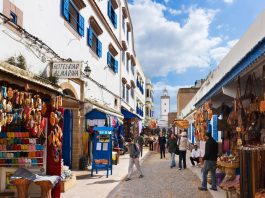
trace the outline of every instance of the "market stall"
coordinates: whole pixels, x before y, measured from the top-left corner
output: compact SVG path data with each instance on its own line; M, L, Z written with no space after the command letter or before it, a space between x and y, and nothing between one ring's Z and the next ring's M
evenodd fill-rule
M61 164L62 132L63 119L62 98L57 87L41 80L29 72L19 69L9 65L1 65L0 82L0 170L0 193L12 192L16 192L13 180L11 183L11 177L19 167L24 167L29 171L37 174L41 176L50 175L61 176ZM40 195L40 188L31 184L29 187L29 195ZM60 185L58 184L53 187L52 197L60 197Z
M230 193L240 194L241 197L255 197L255 194L265 188L264 181L265 168L263 154L265 147L264 142L265 122L265 118L264 114L265 110L265 100L263 94L265 90L265 84L264 80L265 74L265 69L264 66L258 80L254 72L245 75L241 80L239 76L233 83L234 88L235 86L235 98L231 98L230 101L223 102L217 109L213 108L213 104L218 96L213 97L213 101L209 101L199 108L194 115L195 124L195 137L196 141L204 142L204 137L206 132L212 132L213 136L217 141L215 134L219 135L220 131L222 141L222 145L219 149L219 157L217 162L218 168L218 172L221 171L225 175L220 184L220 187ZM213 119L218 118L217 121Z

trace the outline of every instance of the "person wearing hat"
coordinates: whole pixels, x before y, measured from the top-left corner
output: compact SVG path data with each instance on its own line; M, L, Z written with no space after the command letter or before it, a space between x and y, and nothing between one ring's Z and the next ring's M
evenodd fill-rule
M217 166L216 166L218 151L218 144L212 137L211 133L207 132L206 135L206 140L205 153L203 158L204 164L204 166L202 170L203 179L202 182L202 186L198 188L199 190L203 191L207 191L207 176L209 171L211 171L211 175L212 187L209 189L216 191L217 191L216 176L216 170Z
M179 144L179 170L183 169L181 168L186 169L186 154L188 143L187 133L184 131L180 134L179 139L180 137ZM183 165L182 163L183 161Z
M200 154L201 156L200 149L199 150L197 144L195 144L193 149L192 150L191 154L190 159L192 166L195 166L195 163L193 162L197 162L197 167L199 163Z
M135 165L137 169L140 174L139 178L142 178L143 176L143 174L140 167L139 158L140 152L138 148L135 143L133 143L131 138L129 138L128 141L128 150L130 157L129 162L128 175L125 181L127 181L131 180L131 176L133 172L133 165Z

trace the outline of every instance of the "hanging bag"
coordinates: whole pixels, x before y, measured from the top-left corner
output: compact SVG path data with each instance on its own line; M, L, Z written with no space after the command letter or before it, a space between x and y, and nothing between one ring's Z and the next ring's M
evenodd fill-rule
M179 145L180 139L179 137L177 144L175 152L176 155L179 155Z
M262 89L263 95L264 93L263 99L264 100L260 101L259 109L261 113L265 112L265 97L264 88L264 84L265 70L265 66L263 66L262 77Z

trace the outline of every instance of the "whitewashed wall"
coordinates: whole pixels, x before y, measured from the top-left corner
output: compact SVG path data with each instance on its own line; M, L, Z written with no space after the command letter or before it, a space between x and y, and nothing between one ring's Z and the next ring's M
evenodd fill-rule
M120 72L121 60L119 48L106 29L102 22L96 15L87 0L85 2L87 6L80 11L80 12L85 19L85 35L79 39L64 25L65 21L63 16L61 14L61 0L47 0L43 1L29 0L12 0L10 1L23 11L23 26L28 32L42 40L44 42L63 58L70 58L74 61L88 61L92 71L91 73L91 77L117 95L120 95ZM43 64L37 57L22 44L16 41L6 34L15 35L4 26L0 24L0 60L4 60L12 56L21 54L24 55L31 71L38 73L42 72L45 68L47 63ZM93 52L87 44L87 29L90 25L88 20L90 16L94 16L104 33L98 37L102 44L102 57L100 58ZM85 98L96 98L110 104L110 107L114 107L114 97L92 83L88 82L88 87L86 87ZM115 74L107 65L107 59L108 45L111 43L119 53L116 57L119 62L119 73ZM100 1L100 7L102 8L102 12L112 27L112 23L108 20L107 11L107 1ZM3 0L0 0L0 12L3 12ZM119 36L118 29L115 31L117 36ZM121 27L119 22L117 28Z
M128 16L125 20L125 31L123 30L122 23L122 9L119 21L120 31L120 41L125 41L127 45L127 49L128 48L125 53L125 62L122 62L121 67L121 77L125 78L127 80L127 84L131 85L131 80L135 82L136 85L136 77L135 79L136 73L136 67L138 66L134 66L134 74L132 73L131 69L131 65L132 63L130 59L129 63L129 71L127 71L126 67L127 57L126 53L128 52L129 54L134 56L135 60L136 59L134 51L133 38L133 31L132 31L128 34L130 35L128 41L127 40L127 22L129 22L132 26L132 23L129 12L128 11ZM128 103L124 100L122 100L122 106L128 109L128 110L132 108L133 109L136 111L136 96L137 86L134 91L135 91L135 95L133 99L131 95L131 90L129 90L129 103ZM127 4L126 0L121 0L121 4L120 8L124 7L127 8Z

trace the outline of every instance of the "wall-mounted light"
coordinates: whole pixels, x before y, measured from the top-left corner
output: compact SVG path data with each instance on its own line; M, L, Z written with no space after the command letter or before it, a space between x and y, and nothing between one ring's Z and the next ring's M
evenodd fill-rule
M84 73L86 77L89 77L91 73L91 70L89 66L87 65L84 70Z

